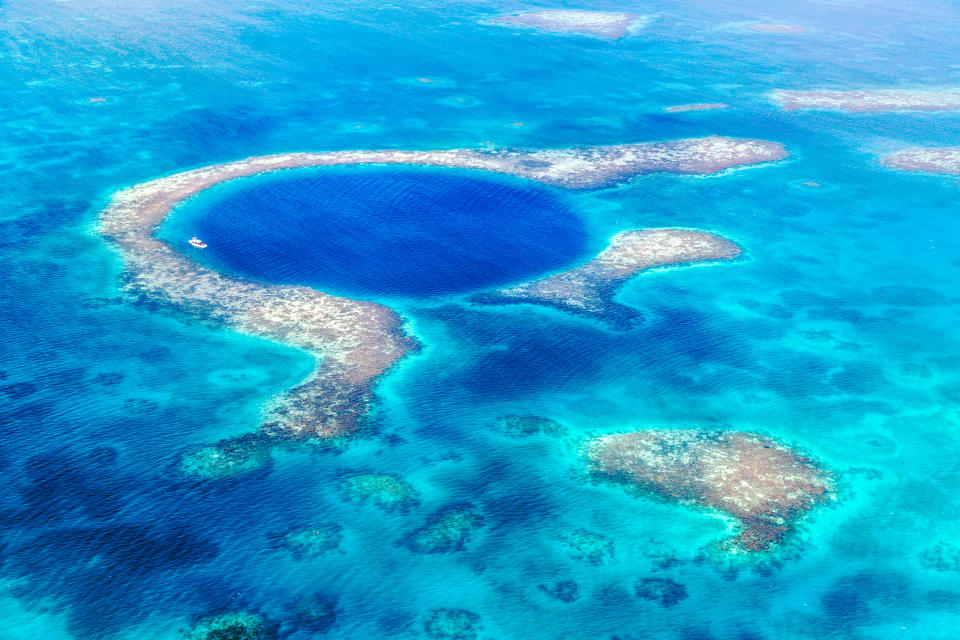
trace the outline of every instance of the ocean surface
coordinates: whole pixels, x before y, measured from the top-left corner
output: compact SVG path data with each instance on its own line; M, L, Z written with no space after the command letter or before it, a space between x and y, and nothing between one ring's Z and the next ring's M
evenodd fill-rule
M960 620L960 181L886 170L877 155L913 145L960 145L960 114L783 112L767 96L772 89L960 88L960 9L951 1L691 2L404 2L11 0L0 5L0 174L0 548L0 639L175 639L206 615L243 610L263 615L281 638L605 640L955 639ZM268 153L349 149L544 148L660 140L714 134L783 142L791 156L782 162L705 177L648 174L618 188L576 193L474 172L383 167L295 171L225 184L184 203L159 232L187 253L186 239L197 234L211 246L195 258L228 272L386 302L401 314L424 346L381 381L371 433L338 450L277 449L268 468L231 478L196 482L177 473L179 457L204 445L254 430L264 401L308 376L315 363L300 351L119 300L120 257L94 232L97 214L118 189L178 171ZM753 567L704 552L734 526L718 514L634 496L587 479L580 447L587 436L645 427L757 430L798 447L838 472L838 502L813 513L788 549ZM593 257L618 230L660 226L690 227L722 234L745 248L737 262L647 272L628 284L618 299L642 311L644 322L623 332L546 308L474 306L468 294L564 269ZM645 29L617 42L484 25L484 17L536 6L626 10L651 16ZM420 503L398 512L347 499L342 479L360 472L394 474L414 487ZM425 554L410 537L447 508L467 505L483 519L463 548ZM566 431L519 438L495 429L498 416L530 414L556 419ZM298 557L276 541L306 527L338 532L326 553ZM687 596L669 606L638 597L635 586L649 577L682 583ZM336 611L334 623L318 630L297 613L304 598L322 599ZM737 25L757 21L805 24L808 34L742 33ZM436 610L461 610L474 627L437 635ZM663 107L690 102L726 102L730 110L664 114Z

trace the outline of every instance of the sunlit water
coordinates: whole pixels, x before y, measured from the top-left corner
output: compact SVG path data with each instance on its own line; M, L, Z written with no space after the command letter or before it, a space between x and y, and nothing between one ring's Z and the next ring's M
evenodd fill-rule
M957 181L885 171L876 154L916 144L960 144L960 115L907 113L860 115L780 111L767 99L770 89L960 86L954 8L947 3L648 3L649 27L617 43L481 25L476 21L508 6L486 3L117 3L7 2L0 9L3 32L0 228L0 370L2 562L1 638L174 638L200 616L240 608L265 614L295 640L312 636L294 627L296 602L317 593L337 604L334 638L417 638L432 609L466 609L480 617L480 638L606 639L953 638L960 623L960 566L924 567L924 552L940 541L960 547L958 271ZM179 241L199 232L213 246L201 259L251 277L318 285L392 303L426 347L382 381L375 434L338 452L281 451L264 471L230 480L193 484L175 473L177 458L199 446L256 428L261 402L308 375L312 361L296 350L116 302L119 259L91 230L97 212L116 189L179 170L266 153L366 148L559 147L715 134L778 140L792 153L786 162L709 177L645 176L617 189L575 194L468 172L356 169L239 181L188 203L163 231ZM638 426L704 426L758 430L801 447L841 473L841 499L802 528L796 555L764 571L732 572L696 557L731 526L719 517L586 482L577 447L587 434ZM545 308L470 306L465 293L554 271L593 256L619 229L680 225L719 232L745 247L741 261L645 274L619 296L644 313L644 323L622 334ZM418 245L456 277L421 280L423 264L401 254L404 277L384 284L385 207L361 197L358 179L378 182L377 198L424 183L475 231L469 249L456 239L462 229L427 206L441 241L458 252L436 251L418 230ZM270 216L288 216L331 186L369 223L354 227L342 206L327 199L313 213L338 229L320 264L299 236L281 267L260 257L285 237ZM484 513L484 522L462 552L418 555L403 541L439 509L467 502ZM344 499L338 483L357 470L397 474L420 491L420 506L394 515ZM339 551L300 560L276 545L276 534L323 522L343 527ZM537 413L566 424L567 436L512 439L491 429L496 416ZM615 552L597 564L573 557L563 539L580 528L609 537ZM654 575L683 583L689 596L671 608L635 596L635 582ZM290 209L242 210L234 202L301 181ZM811 31L798 37L740 33L733 25L755 19L805 24ZM666 115L662 107L687 102L727 102L730 110ZM576 581L577 599L564 603L538 587ZM591 8L638 11L634 3L601 2ZM470 200L475 190L511 204Z

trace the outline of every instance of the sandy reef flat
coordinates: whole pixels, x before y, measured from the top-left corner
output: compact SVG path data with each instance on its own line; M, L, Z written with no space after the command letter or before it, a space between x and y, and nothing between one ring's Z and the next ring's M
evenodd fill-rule
M960 91L887 90L835 91L830 90L816 91L803 91L777 90L772 93L772 98L786 110L813 109L855 112L906 111L950 111L960 109Z
M769 551L782 542L794 531L799 520L815 506L834 498L834 476L819 463L783 444L764 436L752 433L686 429L682 430L646 430L598 437L587 444L587 454L594 474L599 478L624 484L641 493L657 495L668 500L712 508L735 518L743 528L739 535L721 545L724 550L736 552Z
M129 299L178 311L250 334L266 337L302 349L316 356L320 365L311 377L269 403L259 435L271 440L332 439L354 434L370 411L374 382L404 355L418 348L416 340L407 332L399 315L384 305L325 294L304 286L271 285L226 275L199 265L153 233L177 204L214 185L242 177L291 168L369 164L398 164L476 169L514 175L557 187L584 189L607 187L644 172L711 173L735 166L778 160L787 154L778 143L715 137L613 146L531 151L508 150L496 152L468 150L420 151L348 151L324 153L295 153L257 157L191 170L133 186L116 194L100 217L98 231L118 248L124 259L122 290ZM219 474L233 467L245 469L262 456L263 437L229 440L189 462L191 466L216 465Z
M498 16L488 19L490 23L508 26L536 29L550 32L589 35L603 38L616 39L626 36L632 27L640 26L647 21L646 17L638 14L577 10L543 10Z
M953 175L960 175L960 147L940 147L938 148L911 148L889 154L881 158L881 163L885 166L896 169L911 171Z
M733 259L740 255L741 249L736 244L716 235L695 230L663 228L624 231L613 237L608 247L592 260L581 266L540 280L473 296L472 301L485 304L538 304L603 321L615 328L627 328L640 316L637 311L613 300L618 290L630 279L645 270L657 267Z

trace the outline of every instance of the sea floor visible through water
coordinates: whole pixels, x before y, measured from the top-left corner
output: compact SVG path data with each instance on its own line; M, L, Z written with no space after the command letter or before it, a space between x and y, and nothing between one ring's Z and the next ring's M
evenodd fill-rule
M281 638L422 638L459 623L459 638L722 640L953 638L960 623L960 423L957 179L897 172L879 165L878 155L910 146L960 145L960 116L954 113L781 111L768 97L772 89L960 87L951 3L796 3L602 2L564 7L641 12L651 17L643 29L616 41L498 27L482 19L529 5L493 3L132 2L76 1L46 5L18 1L0 6L3 36L0 226L0 397L1 639L178 638L200 618L232 611L260 613ZM263 402L306 377L316 364L302 352L120 299L121 258L95 233L96 216L116 190L177 171L269 153L347 149L556 148L714 135L767 139L784 144L791 156L780 162L703 177L650 174L615 188L575 193L464 171L368 168L310 170L236 181L185 204L160 232L182 239L199 233L211 246L200 259L248 277L333 287L337 292L389 303L424 345L381 380L370 429L342 448L278 447L269 465L252 473L211 481L192 481L176 471L181 455L257 428ZM710 551L735 525L717 514L636 495L588 479L581 448L589 436L641 428L695 428L752 430L796 446L838 473L838 501L814 511L788 547L759 563L727 558ZM653 271L638 276L617 298L642 312L643 322L624 332L546 308L473 305L468 293L557 271L590 259L619 230L679 226L722 234L745 249L738 261ZM317 181L297 193L318 195L336 242L317 263L309 235L299 234L286 271L261 271L265 262L226 264L229 251L282 247L283 229L268 218L296 212L242 206L296 181ZM437 205L412 236L437 264L457 255L436 281L399 251L396 278L383 247L391 222L380 217L393 193L425 183L452 215L444 220ZM413 491L396 509L357 499L348 478L391 476ZM497 428L506 415L549 417L560 427L528 435ZM803 24L803 34L746 33L738 25L754 21ZM665 106L725 102L729 109L668 114ZM333 196L358 209L355 227ZM365 210L364 179L379 200ZM465 538L445 536L443 527L470 529ZM319 542L288 537L309 530Z

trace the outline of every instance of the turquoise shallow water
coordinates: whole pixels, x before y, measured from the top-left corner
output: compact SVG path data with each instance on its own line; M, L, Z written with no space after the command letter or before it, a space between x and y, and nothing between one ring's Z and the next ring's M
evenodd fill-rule
M522 5L483 2L445 3L110 3L81 0L45 5L13 1L0 7L3 31L0 262L6 285L0 293L0 473L7 488L0 499L0 638L175 638L198 617L239 608L263 613L289 638L421 638L434 609L465 609L479 617L478 638L715 640L954 638L960 619L960 547L958 270L957 180L890 172L877 164L877 154L907 146L960 144L960 115L907 113L862 115L777 111L765 94L775 88L960 87L954 29L959 15L950 3L659 3L643 6L654 19L639 35L613 42L478 25L478 19ZM717 133L781 141L792 155L785 162L708 177L644 176L620 188L572 195L510 184L562 202L567 237L554 261L532 260L506 279L587 259L622 228L681 226L716 231L742 244L746 255L735 263L658 271L638 278L619 297L645 314L638 328L620 333L548 309L470 306L463 296L474 284L431 296L385 294L426 346L381 382L375 434L338 451L279 450L270 468L236 479L194 484L175 473L182 454L256 427L262 402L308 375L313 362L295 350L116 302L119 260L91 230L97 212L115 189L180 170L265 153L363 148L556 147L666 139ZM841 473L840 501L805 524L795 550L772 566L737 572L699 553L732 526L722 518L586 482L577 449L583 436L638 426L743 428L761 431L802 447ZM425 554L410 549L409 536L445 507L466 504L483 514L483 524L460 552ZM419 491L418 506L393 514L345 499L340 481L357 472L396 473ZM339 549L299 560L276 544L278 533L320 525L340 527ZM491 428L505 414L546 415L566 425L566 435L512 439ZM636 596L635 584L653 576L683 584L688 597L668 608ZM336 604L336 623L323 633L305 627L296 602L310 595ZM741 34L733 25L756 19L807 24L804 36ZM665 115L664 106L697 101L730 103L726 111ZM599 536L597 564L571 548L583 529ZM557 582L578 584L570 603L547 593ZM591 8L638 10L631 4L597 2ZM493 234L484 258L508 240Z

